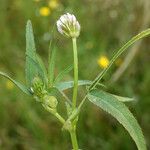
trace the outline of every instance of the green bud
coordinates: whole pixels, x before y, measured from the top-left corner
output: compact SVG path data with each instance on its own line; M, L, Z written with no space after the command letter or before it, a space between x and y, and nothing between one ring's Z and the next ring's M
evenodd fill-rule
M43 90L44 84L40 78L39 77L35 77L32 82L32 87L34 92L35 89L36 91L39 90L39 92L42 88Z
M31 88L34 95L35 96L39 98L37 99L42 99L47 92L45 91L45 87L43 82L42 81L39 77L35 77L32 82L32 88Z
M53 96L46 95L43 97L43 101L44 105L45 105L53 109L56 109L58 103L57 99Z

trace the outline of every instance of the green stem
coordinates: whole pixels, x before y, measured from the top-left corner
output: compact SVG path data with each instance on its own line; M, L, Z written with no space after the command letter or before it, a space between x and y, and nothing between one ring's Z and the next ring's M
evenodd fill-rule
M63 124L65 123L65 121L63 117L62 117L57 113L54 114L59 121Z
M73 150L78 150L78 145L76 133L76 129L74 129L70 131L70 133L72 144Z
M52 114L63 124L66 122L64 118L57 112L57 110L52 109L43 104L42 105L46 110Z
M76 107L77 96L78 86L78 60L77 49L76 38L72 38L73 46L74 61L74 81L73 96L73 109L77 108Z

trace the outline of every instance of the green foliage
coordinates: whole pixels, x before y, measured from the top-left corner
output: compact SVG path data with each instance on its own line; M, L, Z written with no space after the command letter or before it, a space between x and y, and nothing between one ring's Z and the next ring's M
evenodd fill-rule
M74 83L73 81L65 81L67 82L62 82L58 83L55 85L54 86L61 91L62 91L72 88ZM85 80L79 80L78 82L78 86L85 85L90 85L91 83L91 81Z
M47 80L47 76L45 76L45 72L43 72L43 68L41 67L40 63L35 60L31 59L33 58L28 57L28 60L31 64L32 62L32 67L36 70L36 74L34 74L33 79L32 78L31 83L33 82L34 78L39 76L43 81L45 84L46 86ZM31 84L31 85L32 85L33 84Z
M99 107L105 111L110 114L120 122L125 128L129 133L135 142L138 148L138 150L146 150L146 146L145 142L141 129L136 120L132 114L129 110L122 102L118 101L118 99L113 96L112 95L102 91L96 90L94 90L89 93L87 97L91 102Z
M92 90L98 85L99 85L99 82L109 69L119 56L130 46L138 40L150 34L150 29L148 29L135 36L121 48L119 49L113 57L109 64L107 68L102 71L96 78L93 82L86 80L80 80L76 82L78 86L83 85L89 85L88 92L87 96L90 101L112 115L114 117L122 124L129 133L135 142L139 150L146 150L145 141L141 130L136 120L132 114L128 109L122 102L130 101L133 99L118 96L101 91L96 90ZM49 94L54 92L54 94L57 90L54 90L50 91L50 89L54 89L56 88L66 99L68 103L66 106L68 111L68 105L70 108L70 102L69 100L63 92L63 90L67 90L67 89L75 87L75 81L60 82L66 74L67 74L71 71L73 67L71 66L68 67L63 71L54 79L54 74L56 55L56 49L54 48L51 49L52 40L50 43L50 50L48 64L48 75L46 70L46 69L42 60L39 56L36 57L36 53L33 34L32 27L31 23L29 21L27 24L26 38L27 44L27 58L26 62L31 65L26 66L26 70L30 70L27 73L27 77L31 83L34 78L38 74L45 83L46 86L48 81L48 84ZM51 113L55 115L55 116L63 125L63 129L68 129L66 130L70 131L72 137L73 132L75 132L76 120L77 119L80 112L80 110L86 99L86 96L80 104L78 108L76 108L76 99L77 98L73 99L73 105L75 101L75 103L69 115L67 120L65 121L63 117L57 113L57 109L48 108L50 107L44 105L46 104L42 104L44 108ZM74 133L74 138L72 138L73 146L77 149L78 146L76 136ZM44 93L42 97L49 97L48 93L47 92L44 86ZM74 73L78 73L78 69L77 66L75 67ZM76 58L74 61L75 64L78 64L78 59ZM78 52L77 51L77 47L75 47L76 52ZM76 46L76 42L74 43L73 41L73 45L75 44ZM38 93L37 95L36 99L38 99ZM75 94L74 92L73 90L73 94ZM77 75L79 74L74 74Z
M14 83L21 91L28 95L31 95L31 93L29 89L25 86L19 82L17 81L16 81L7 75L7 74L0 71L0 75L8 79Z
M39 55L36 55L37 65L38 63L40 73L45 84L46 86L48 83L48 81L47 74L48 76L47 71L45 65L43 61Z
M49 55L49 59L48 63L49 61L48 72L49 86L53 87L51 86L53 86L54 78L54 72L55 64L56 52L56 48L55 47L51 47L51 43L50 45L49 52L50 50Z
M122 102L127 102L134 101L134 99L132 98L119 96L118 95L110 94L113 96L117 99Z
M47 72L44 64L41 58L36 54L36 50L35 45L33 31L31 22L30 19L27 23L26 30L26 69L25 67L26 73L26 77L27 83L30 87L32 86L32 82L35 77L38 76L44 81L45 85L49 84L48 83Z
M27 85L31 87L32 83L32 81L37 74L37 68L35 67L35 63L33 62L36 62L36 50L35 46L34 39L33 31L31 22L30 19L27 23L26 28L26 65L25 69L26 73L26 77Z
M49 0L45 2L41 1L32 1L28 0L24 1L19 1L15 0L8 3L4 0L2 0L0 7L2 13L0 14L1 22L1 29L0 50L0 68L7 68L11 72L16 72L16 77L14 78L24 79L21 69L24 59L21 59L24 53L24 23L27 18L32 18L32 22L37 25L35 27L38 45L40 56L45 59L47 55L47 43L49 39L44 37L53 38L51 34L47 34L47 29L52 30L51 26L61 12L76 12L82 26L82 33L79 42L79 50L80 70L79 75L81 79L89 79L93 78L99 69L96 62L99 55L105 55L109 58L113 52L112 50L120 43L129 37L134 33L138 32L139 26L143 22L144 18L142 17L143 11L141 5L133 1L117 1L113 0L108 3L100 1L88 1L84 8L83 5L84 1L61 1L61 7L55 10L51 10L50 17L45 17L39 15L39 10L43 5L48 5ZM71 149L68 143L68 137L61 136L58 127L54 118L49 116L47 112L43 111L39 105L32 101L29 97L25 97L16 91L16 89L7 89L5 80L0 80L0 107L0 117L1 121L0 128L0 149L27 149L41 149L45 150L50 149L63 149L61 150ZM138 119L142 121L142 126L147 142L148 150L150 145L150 137L148 131L150 130L149 123L149 104L149 87L150 83L149 64L149 51L147 51L149 47L149 39L142 43L141 49L134 62L123 76L118 83L113 85L113 87L107 86L108 90L116 92L125 95L135 96L139 100L129 104L131 107L135 107L134 111ZM85 146L87 150L94 149L110 150L113 149L118 150L122 149L126 150L131 149L135 149L134 145L128 136L123 132L123 128L119 128L117 124L113 124L112 129L104 116L103 115L99 115L95 109L86 105L84 112L80 117L80 128L78 128L78 133L80 133L80 140L81 148ZM59 50L58 57L58 69L63 67L67 64L71 64L72 62L71 52L69 43L64 40L54 47ZM47 79L45 75L42 75L47 73L36 56L36 61L29 57L31 65L35 67L37 71L36 75L37 75L43 80ZM60 113L65 108L62 106L63 98L58 96ZM131 99L127 99L113 95L117 98L118 101L127 101ZM53 88L49 88L49 94L53 95L57 94ZM119 65L114 65L111 74L118 66ZM65 93L70 97L72 96L66 89ZM77 96L79 99L84 95L82 90L82 94ZM71 104L69 105L70 111L72 111ZM149 0L143 0L142 3L148 1ZM139 11L133 11L134 10L141 10ZM106 23L111 21L111 23Z
M61 81L65 76L67 74L73 69L73 65L71 65L69 66L61 72L59 73L55 79L54 84L55 84Z

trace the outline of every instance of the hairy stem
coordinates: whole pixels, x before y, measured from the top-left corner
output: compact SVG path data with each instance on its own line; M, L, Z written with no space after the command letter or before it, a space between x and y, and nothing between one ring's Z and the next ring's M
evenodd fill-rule
M77 108L76 107L77 96L78 86L78 60L77 49L76 38L73 38L72 40L73 44L73 48L74 60L74 81L73 96L73 109Z

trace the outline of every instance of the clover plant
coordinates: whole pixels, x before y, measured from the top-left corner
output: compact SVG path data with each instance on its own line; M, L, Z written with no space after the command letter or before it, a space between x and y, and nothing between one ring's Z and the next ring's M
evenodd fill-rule
M58 31L67 38L72 40L74 61L73 59L73 66L71 65L61 72L55 77L54 75L55 65L55 56L56 51L54 47L53 49L50 48L48 64L48 68L46 68L40 56L37 54L34 39L33 31L31 21L27 21L26 30L26 58L25 73L26 83L25 85L9 77L6 73L0 72L0 75L10 80L21 90L26 94L32 97L38 102L51 114L55 116L62 125L62 129L68 131L70 134L72 145L73 150L79 150L78 140L76 130L78 123L78 119L84 105L87 100L99 107L118 120L119 123L123 125L130 135L135 142L138 150L146 150L146 145L142 131L137 121L130 111L124 103L124 102L133 100L131 98L123 97L109 93L103 90L100 85L101 80L111 67L118 57L128 48L137 41L149 35L150 35L150 29L143 31L132 38L119 49L115 53L107 67L101 71L93 81L85 80L78 80L78 61L77 38L79 37L81 28L79 23L74 15L68 13L63 15L62 15L56 23ZM84 97L77 106L78 96L78 86L86 86L86 93ZM73 69L74 71L74 81L70 81L62 82L63 77ZM59 101L64 101L64 105L66 108L66 116L63 116L61 112L60 113L58 109ZM68 98L64 91L73 88L72 99Z

